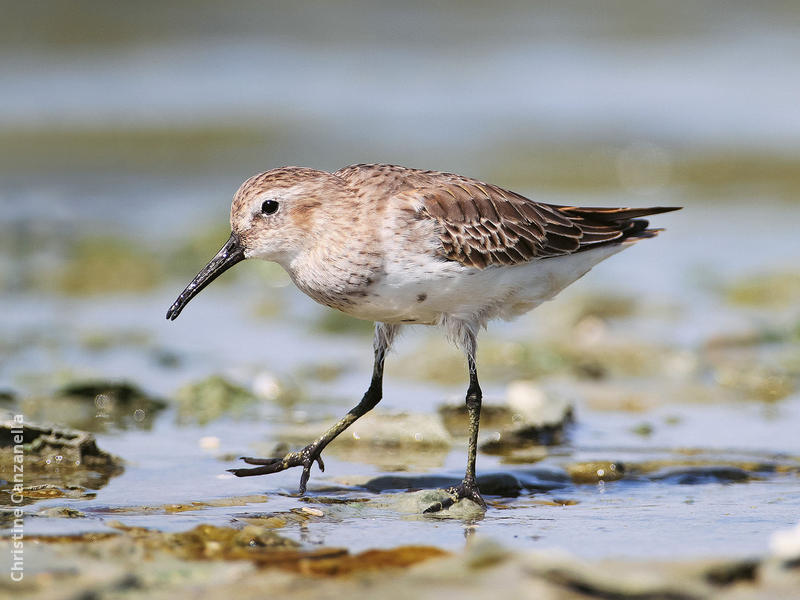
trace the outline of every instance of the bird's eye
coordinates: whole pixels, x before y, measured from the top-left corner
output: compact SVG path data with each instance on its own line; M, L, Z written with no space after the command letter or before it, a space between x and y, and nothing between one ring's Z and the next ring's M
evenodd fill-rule
M276 213L279 207L279 203L274 200L267 200L262 203L261 208L261 212L266 215L270 215Z

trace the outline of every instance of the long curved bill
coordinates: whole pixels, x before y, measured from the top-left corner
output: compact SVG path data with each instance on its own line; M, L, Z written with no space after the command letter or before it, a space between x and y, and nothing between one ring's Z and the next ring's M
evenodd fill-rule
M227 242L211 260L195 277L178 297L166 313L166 319L175 320L190 300L221 274L239 262L245 259L244 250L237 236L233 232Z

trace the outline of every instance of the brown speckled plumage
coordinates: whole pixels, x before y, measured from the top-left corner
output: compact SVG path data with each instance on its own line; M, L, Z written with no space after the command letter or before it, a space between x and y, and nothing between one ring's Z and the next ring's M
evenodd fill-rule
M511 191L470 178L450 173L417 170L390 165L362 165L348 166L334 173L350 185L376 195L401 195L417 208L419 216L432 219L437 223L443 256L469 266L484 268L490 265L515 265L539 258L558 256L588 249L599 244L622 240L645 231L648 222L634 218L676 209L667 207L640 209L614 208L585 208L538 203Z
M249 178L235 194L231 209L231 237L222 249L183 291L166 315L174 320L193 297L222 272L247 257L279 262L299 289L318 302L351 315L376 322L374 344L375 358L372 381L361 402L316 441L283 457L243 459L256 468L232 469L237 477L273 473L295 466L303 467L300 489L303 493L314 461L322 467L321 453L330 442L381 399L384 357L399 329L407 324L439 325L466 354L470 382L466 397L470 423L467 470L463 483L449 490L448 497L424 512L440 510L465 497L485 506L474 477L481 396L475 360L477 331L493 318L512 318L533 309L585 274L596 264L637 241L657 234L641 216L677 210L669 207L635 209L562 206L536 202L501 187L451 173L418 170L392 165L358 164L331 173L298 167L282 167Z

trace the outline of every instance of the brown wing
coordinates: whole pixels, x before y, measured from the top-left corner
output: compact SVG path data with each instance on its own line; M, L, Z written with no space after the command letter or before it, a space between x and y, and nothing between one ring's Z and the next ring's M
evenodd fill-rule
M427 185L417 187L413 193L419 197L422 205L421 210L438 223L444 257L479 269L491 265L511 265L524 263L534 259L565 255L589 249L601 244L616 243L631 237L647 237L654 234L656 230L647 230L648 222L635 217L678 209L673 207L658 207L643 209L569 207L538 203L517 194L492 185L450 174L436 174Z
M344 168L334 173L355 189L376 197L404 196L420 215L436 221L444 258L479 268L491 265L511 265L524 263L534 259L565 255L595 247L601 244L616 243L632 237L651 237L658 230L647 230L648 222L637 217L676 210L678 207L659 207L640 209L616 208L587 208L537 203L516 193L457 174L412 169L387 164L360 164Z

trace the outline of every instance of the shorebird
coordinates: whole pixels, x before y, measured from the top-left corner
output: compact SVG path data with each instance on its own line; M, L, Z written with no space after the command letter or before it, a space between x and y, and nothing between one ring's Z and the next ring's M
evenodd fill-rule
M274 261L283 267L298 288L319 303L358 318L375 321L372 381L360 402L316 440L300 450L275 458L242 457L245 463L258 466L229 470L239 477L276 473L292 467L302 467L299 490L304 495L314 461L324 471L321 454L328 444L381 400L384 359L400 328L408 324L438 325L465 354L469 380L465 398L470 422L466 474L461 484L448 490L448 498L424 511L436 513L466 498L486 507L477 485L475 469L482 392L479 384L475 357L477 333L493 318L509 319L528 312L588 272L594 265L640 240L655 236L661 230L648 228L648 221L638 217L671 211L680 207L624 208L589 208L539 203L500 187L456 174L377 164L358 164L331 173L302 167L283 167L257 174L244 182L233 197L230 216L232 233L223 247L187 286L167 312L167 319L175 320L189 301L220 274L247 257Z

